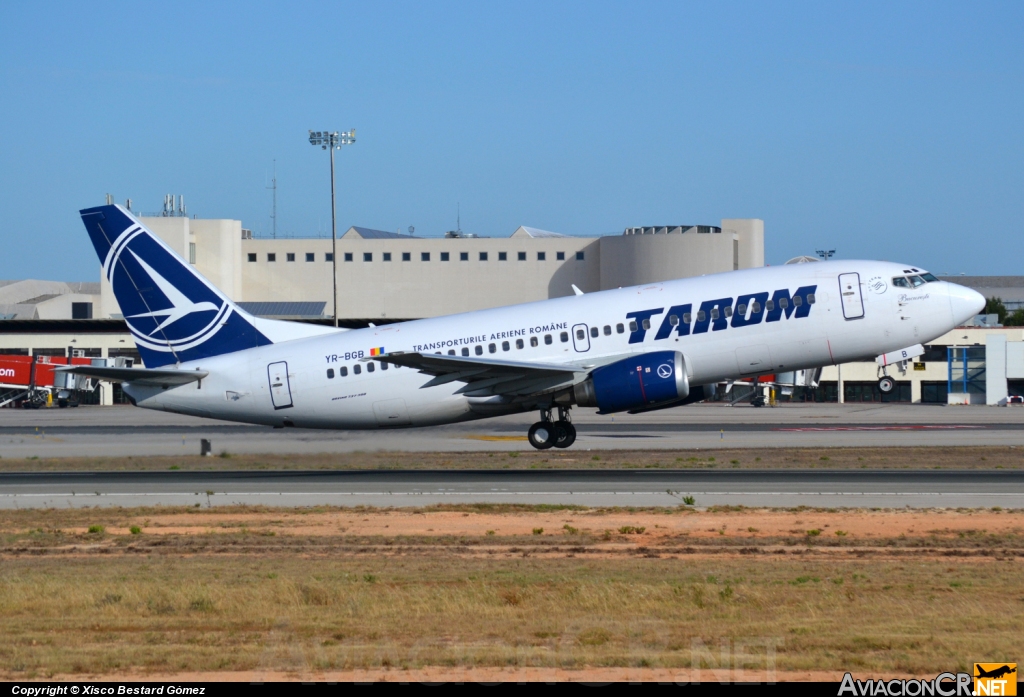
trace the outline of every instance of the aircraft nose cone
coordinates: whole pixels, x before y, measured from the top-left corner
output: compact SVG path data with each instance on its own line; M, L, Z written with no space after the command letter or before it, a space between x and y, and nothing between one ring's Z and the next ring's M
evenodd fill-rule
M969 319L982 312L986 304L986 300L983 295L972 289L956 284L948 283L948 292L953 320L958 327Z

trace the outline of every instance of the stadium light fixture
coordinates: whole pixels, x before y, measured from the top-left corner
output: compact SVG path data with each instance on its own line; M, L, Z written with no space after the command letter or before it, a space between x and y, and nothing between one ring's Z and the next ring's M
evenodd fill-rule
M317 131L309 130L309 141L312 146L321 146L321 149L330 151L331 202L332 214L332 269L333 291L333 308L334 324L337 328L339 324L337 301L337 291L336 206L335 181L334 151L342 146L356 143L355 128L347 132L327 131Z

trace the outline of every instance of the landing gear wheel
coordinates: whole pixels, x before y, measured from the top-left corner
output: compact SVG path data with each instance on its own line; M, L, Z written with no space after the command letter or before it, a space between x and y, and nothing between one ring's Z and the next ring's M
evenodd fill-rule
M548 449L555 445L558 435L555 425L548 421L540 421L531 426L528 433L528 439L531 445L539 450Z
M878 380L878 385L879 391L883 394L889 394L894 390L895 386L895 382L890 376L884 376Z
M574 444L577 435L575 427L569 422L560 420L554 424L556 434L556 438L554 443L554 447L561 448L567 448Z

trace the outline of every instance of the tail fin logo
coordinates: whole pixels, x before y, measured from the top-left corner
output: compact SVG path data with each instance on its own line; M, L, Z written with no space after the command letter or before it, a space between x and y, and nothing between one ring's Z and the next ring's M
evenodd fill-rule
M142 227L136 225L125 230L111 246L104 264L104 274L111 284L125 320L137 343L154 351L173 353L190 349L204 342L226 321L231 311L230 303L185 265L184 261Z

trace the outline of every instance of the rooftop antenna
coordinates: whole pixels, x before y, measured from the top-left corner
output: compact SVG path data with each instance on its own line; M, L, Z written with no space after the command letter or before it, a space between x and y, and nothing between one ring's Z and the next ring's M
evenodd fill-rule
M830 259L835 254L836 250L835 249L825 250L819 249L815 251L819 257L826 261Z
M461 203L457 202L457 233L458 231L461 235L461 225L460 218L461 220L460 209L460 204Z
M273 191L273 206L271 215L272 223L272 238L276 238L276 192L277 188L276 177L276 157L273 161L274 165L273 173L273 177L271 181L271 186L264 187Z

